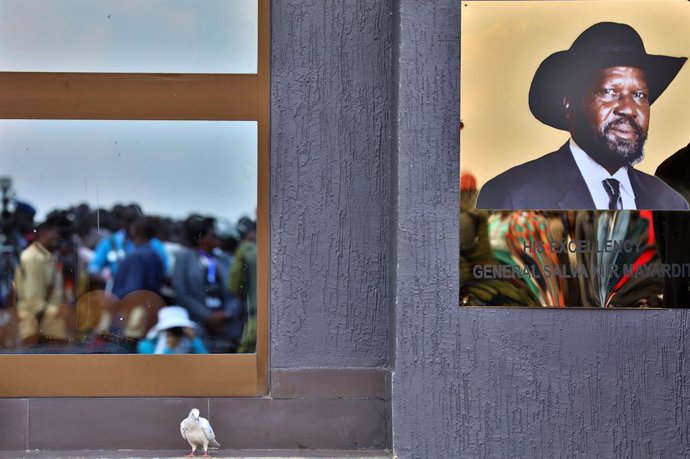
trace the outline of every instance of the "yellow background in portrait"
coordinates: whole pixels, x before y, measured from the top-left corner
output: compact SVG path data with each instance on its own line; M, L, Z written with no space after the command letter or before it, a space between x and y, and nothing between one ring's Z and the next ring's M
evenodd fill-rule
M493 177L514 166L556 150L569 138L569 133L542 124L531 113L528 106L528 93L532 78L540 63L552 53L568 49L579 34L596 22L609 21L629 24L641 35L647 53L690 57L690 3L686 0L648 0L574 1L475 1L461 2L461 118L465 126L460 135L461 170L475 174L479 187ZM635 167L652 175L662 161L690 142L690 62L686 62L678 75L657 101L652 105L648 140L645 147L645 159Z

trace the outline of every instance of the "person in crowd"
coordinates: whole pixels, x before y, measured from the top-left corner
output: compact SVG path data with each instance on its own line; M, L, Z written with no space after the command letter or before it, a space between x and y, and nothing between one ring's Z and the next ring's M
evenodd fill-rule
M225 267L227 272L229 273L234 261L234 253L238 247L241 236L237 228L227 220L223 219L217 221L217 234L219 245L214 250L214 252L219 259L219 260Z
M136 342L144 336L147 329L153 324L155 311L166 304L165 300L160 296L165 274L162 261L151 245L151 241L157 229L156 219L152 217L141 217L133 222L128 232L132 246L127 254L119 264L113 284L111 302L104 303L106 310L102 312L101 321L97 327L97 332L103 339L118 342L133 353Z
M249 219L242 219L238 225L243 241L236 250L229 280L229 287L232 293L243 301L245 306L244 314L246 321L238 352L255 352L257 324L256 320L257 308L257 255L256 232L256 222Z
M14 225L17 233L16 244L20 251L22 251L27 248L30 243L33 242L33 236L32 231L34 227L34 219L36 212L35 208L30 204L26 202L17 200L15 204L14 219Z
M187 354L191 353L200 354L208 353L207 349L197 333L198 325L190 319L187 310L179 306L169 306L159 309L158 314L158 323L148 331L145 338L139 341L137 345L137 352L141 354Z
M48 220L36 227L36 240L21 253L19 265L16 270L15 275L17 306L19 322L19 334L24 345L36 344L41 341L66 342L69 338L68 320L71 313L68 306L62 303L63 297L63 285L61 272L57 268L53 253L58 245L58 233L54 223Z
M136 220L132 225L130 231L132 245L129 252L121 262L116 272L112 291L114 295L121 299L131 292L144 290L159 294L162 286L165 274L163 262L157 252L152 247L151 242L156 231L156 227L154 219L150 217L143 217Z
M639 34L629 25L602 21L590 27L579 36L568 50L556 52L545 59L535 73L529 93L529 106L533 115L544 124L570 133L570 139L556 151L517 166L492 179L481 189L477 203L477 209L609 209L688 210L688 204L684 198L660 179L633 168L643 158L650 120L651 106L674 80L687 58L648 54Z
M160 219L158 235L162 242L165 249L168 262L163 285L161 289L161 295L165 300L167 304L176 304L176 295L172 283L172 279L176 257L179 252L185 249L186 236L179 234L181 223L173 219L164 217Z
M229 274L214 252L218 245L214 219L194 215L186 220L186 229L192 247L177 253L172 280L177 303L187 309L192 319L203 326L205 344L211 352L235 352L242 332L242 311L240 301L232 295L225 284Z
M33 233L35 209L29 204L15 199L14 204L14 213L6 209L0 217L0 310L9 307L12 301L14 273L19 262L19 256L35 238Z
M85 292L79 288L87 285L80 285L80 275L82 268L79 258L74 255L78 253L77 242L77 238L75 234L75 227L74 214L70 208L64 210L54 210L49 213L46 218L52 222L58 233L58 244L53 253L56 263L57 268L61 271L63 283L63 302L69 304L73 305L80 294Z
M95 282L106 281L106 290L112 290L112 285L120 263L124 259L126 254L132 251L136 247L128 235L128 230L132 222L138 217L143 215L139 206L133 204L126 207L119 205L115 206L112 213L116 223L117 230L110 237L102 239L96 246L94 255L89 265L89 273ZM151 247L161 259L165 270L167 270L168 261L166 251L161 241L153 237L150 242Z

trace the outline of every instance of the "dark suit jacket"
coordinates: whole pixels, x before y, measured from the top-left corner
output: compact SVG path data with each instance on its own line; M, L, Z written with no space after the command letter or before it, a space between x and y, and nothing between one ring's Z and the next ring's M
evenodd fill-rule
M688 234L690 234L690 213L682 212L655 212L653 220L658 249L664 263L675 264L681 264L690 263L690 244L688 244ZM664 180L671 186L682 194L686 199L690 199L690 151L690 144L662 162L655 174ZM663 306L668 307L677 307L690 308L690 276L672 277L664 276Z
M514 167L492 179L482 187L476 205L477 209L538 209L542 210L557 209L596 209L586 184L566 143L558 150L526 163ZM683 197L658 178L629 167L628 170L638 209L665 210L688 210L688 204Z
M213 311L205 305L207 293L204 269L199 260L199 253L194 249L185 249L176 255L172 279L172 285L175 290L177 303L189 311L190 319L203 325ZM232 312L232 301L234 297L227 288L228 271L224 263L217 263L217 275L220 281L220 298L223 305L221 310Z

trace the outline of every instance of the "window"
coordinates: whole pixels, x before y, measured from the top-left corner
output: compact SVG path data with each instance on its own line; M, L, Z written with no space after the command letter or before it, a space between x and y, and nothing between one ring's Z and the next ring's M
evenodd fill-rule
M203 136L220 138L237 127L254 133L257 156L248 168L256 168L257 275L257 340L255 353L190 355L74 354L66 355L0 354L0 363L8 370L0 383L0 396L19 397L61 396L249 396L267 392L268 348L268 287L269 71L270 31L269 0L168 0L152 3L151 15L143 14L140 3L123 0L92 2L81 0L0 0L0 135L32 127L60 133L64 139L68 131L84 140L97 131L101 143L111 130L158 132L156 139L176 138L176 148L189 127L204 130ZM29 25L45 27L51 22L43 41L32 35L13 42L7 29L30 29ZM56 20L49 10L57 6L89 15L85 21ZM125 155L129 154L138 168L132 175L142 177L141 168L149 167L145 158L136 157L138 150L120 146ZM93 39L74 33L77 23L97 33L101 48L94 48ZM196 387L188 387L179 376L183 373L198 375ZM234 59L238 47L248 48L255 59ZM159 35L151 33L151 18L166 21ZM164 162L166 153L160 145L150 149ZM248 27L224 27L225 21L250 23ZM63 181L54 187L64 193L70 186ZM203 8L217 9L225 14L205 14ZM9 144L11 135L1 137L0 146ZM137 46L125 46L132 36ZM10 155L0 151L0 163ZM176 209L167 202L168 214ZM178 197L173 204L185 206ZM80 186L88 187L80 176ZM185 142L194 143L194 135ZM214 21L210 28L204 21Z

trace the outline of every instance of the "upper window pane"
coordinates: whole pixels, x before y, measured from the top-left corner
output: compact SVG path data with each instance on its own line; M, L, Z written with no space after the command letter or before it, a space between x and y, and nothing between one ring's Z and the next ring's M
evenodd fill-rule
M257 171L257 122L245 122L93 120L0 120L0 175L13 177L13 188L36 207L36 218L41 221L55 208L87 202L94 208L134 201L155 214L181 218L195 212L236 220L245 215L251 215L256 207Z
M258 0L0 0L0 71L61 72L184 73L257 73Z

